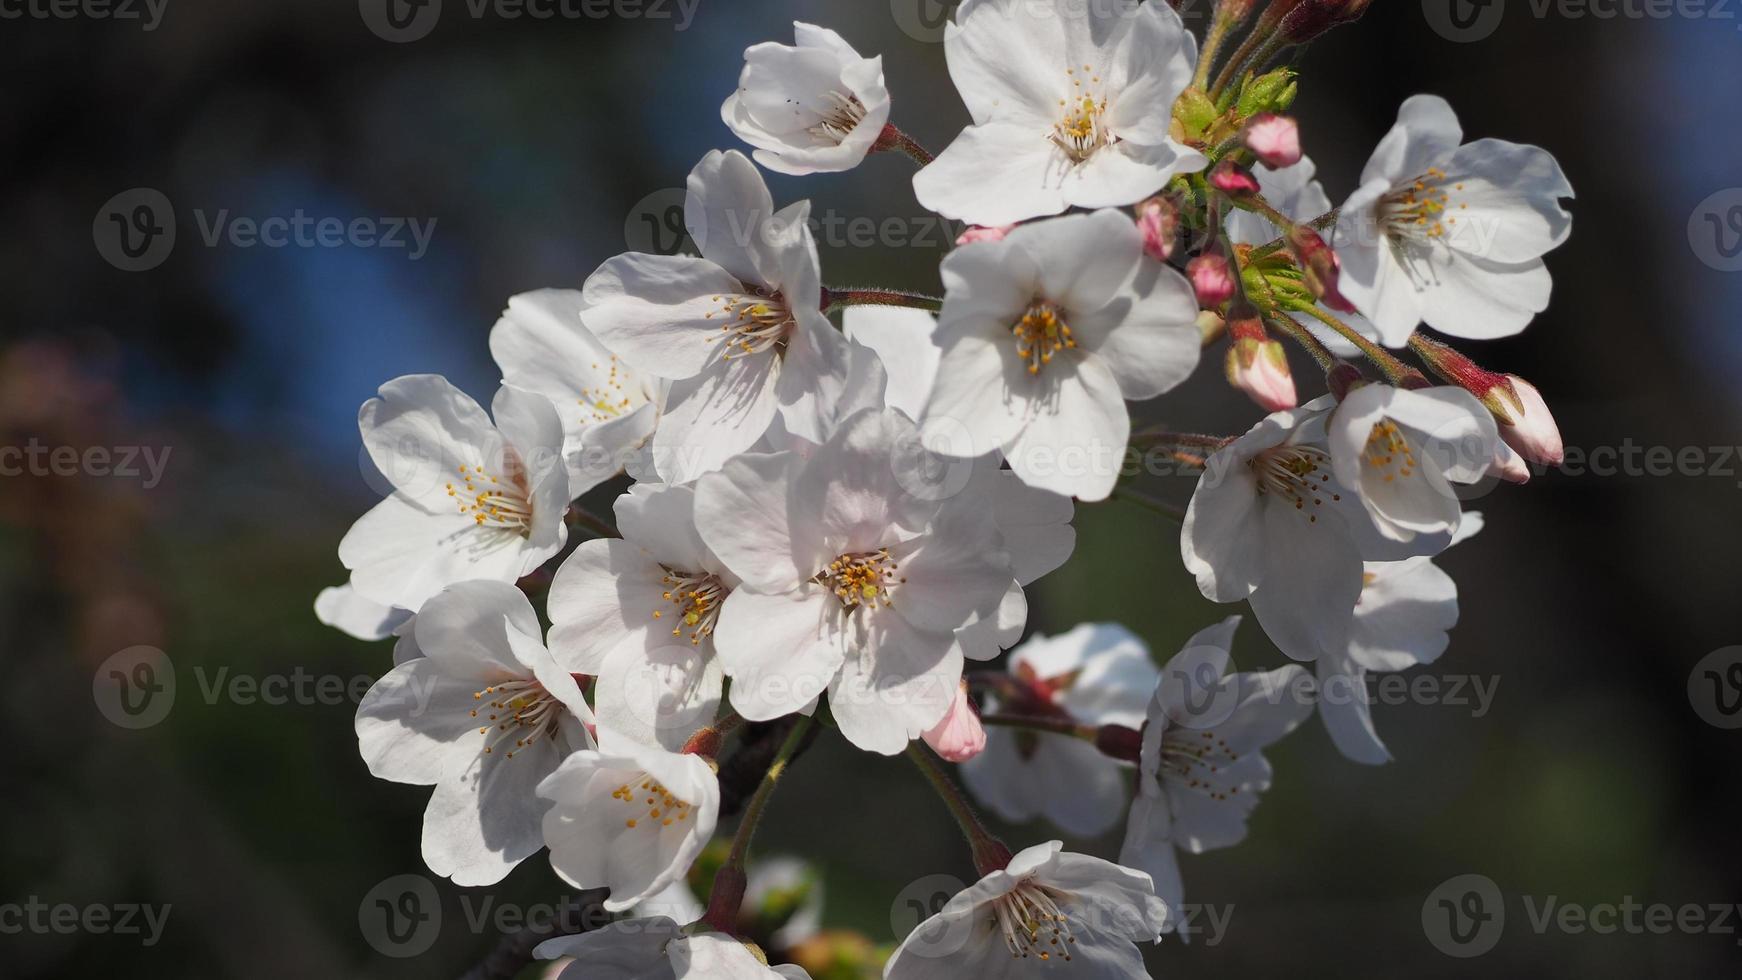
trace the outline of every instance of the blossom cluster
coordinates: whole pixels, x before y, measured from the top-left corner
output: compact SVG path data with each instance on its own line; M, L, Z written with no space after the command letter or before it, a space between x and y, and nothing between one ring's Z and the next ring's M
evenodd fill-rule
M1166 2L963 0L945 32L944 54L972 122L935 158L895 126L883 68L829 28L795 24L795 42L754 45L721 119L753 152L711 151L688 176L684 223L699 255L617 255L575 288L514 296L488 338L503 380L487 410L438 375L392 379L359 412L363 445L393 490L339 544L349 581L317 600L322 620L361 638L395 638L392 668L360 704L355 727L363 760L380 779L434 787L421 829L424 861L458 886L492 885L539 850L570 885L608 889L607 911L628 913L686 878L721 819L720 760L738 732L773 726L786 733L703 911L551 941L540 955L574 957L585 976L804 977L733 937L749 829L813 720L867 753L912 755L962 826L981 877L911 933L883 967L888 978L1030 975L1059 960L1086 962L1097 977L1146 977L1139 947L1180 928L1184 889L1177 855L1236 845L1273 773L1262 752L1316 712L1343 755L1369 765L1390 759L1363 697L1317 695L1438 659L1458 616L1456 584L1432 560L1481 528L1461 489L1560 462L1560 439L1542 396L1520 377L1485 370L1435 336L1484 340L1520 332L1549 301L1545 254L1568 237L1571 188L1548 152L1491 138L1468 142L1445 100L1411 97L1342 206L1333 209L1290 115L1297 72L1270 63L1365 10L1353 0L1222 0L1200 46ZM1245 604L1290 665L1260 673L1233 669L1238 614L1202 629L1163 666L1127 627L1105 622L1029 639L1027 590L1071 558L1075 507L1121 496L1168 512L1121 472L1127 451L1160 448L1201 473L1180 525L1181 560L1209 601ZM825 286L807 200L778 207L762 175L843 172L884 151L913 157L918 202L972 228L940 264L942 296ZM1268 414L1235 437L1133 429L1131 405L1168 395L1222 342L1228 380ZM1013 852L987 831L936 759L957 763L971 796L1010 824L1043 818L1076 838L1125 829L1117 860L1065 851L1057 840ZM1325 395L1300 403L1284 340L1323 370ZM584 493L625 484L607 520L578 506Z

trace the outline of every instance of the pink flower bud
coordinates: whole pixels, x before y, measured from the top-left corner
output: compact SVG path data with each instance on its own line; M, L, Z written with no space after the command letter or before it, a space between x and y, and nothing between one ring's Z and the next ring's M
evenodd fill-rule
M923 734L923 739L941 757L948 761L959 763L976 757L985 749L987 737L976 710L967 693L967 685L965 681L959 685L954 699L942 719L932 728Z
M1178 227L1178 211L1171 201L1158 195L1141 202L1136 209L1136 223L1142 238L1143 251L1153 259L1164 263L1170 258L1174 250Z
M1527 483L1531 477L1530 469L1525 459L1504 442L1498 445L1494 461L1487 471L1489 475L1517 484Z
M1299 162L1302 156L1297 122L1291 117L1267 113L1253 118L1247 125L1244 137L1246 146L1266 165L1274 169L1290 167Z
M1256 179L1249 170L1234 164L1228 160L1224 160L1210 175L1210 184L1231 197L1237 198L1259 193L1260 187Z
M1305 225L1297 225L1287 233L1289 247L1303 273L1307 285L1325 305L1338 312L1355 313L1356 307L1339 292L1340 260L1334 251L1317 232Z
M1500 433L1505 442L1527 461L1544 465L1559 466L1564 460L1564 444L1553 415L1537 388L1516 375L1507 375L1505 381L1494 390L1507 402L1509 419L1500 416Z
M1008 235L1017 225L1012 224L1001 226L970 226L955 240L958 246L982 242L995 242L1000 241Z
M1298 401L1294 380L1281 344L1273 340L1244 337L1230 345L1226 363L1227 376L1231 385L1242 391L1268 413L1296 408Z
M1200 308L1210 309L1219 307L1233 297L1236 288L1231 267L1227 259L1218 253L1207 253L1191 260L1187 266L1187 274L1194 288Z

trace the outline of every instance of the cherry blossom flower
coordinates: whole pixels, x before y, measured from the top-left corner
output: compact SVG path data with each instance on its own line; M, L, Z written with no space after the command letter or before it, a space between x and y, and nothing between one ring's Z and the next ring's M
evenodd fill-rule
M550 644L554 656L571 672L595 676L594 703L601 726L643 742L679 750L696 730L712 721L721 698L723 677L714 649L713 635L722 605L739 581L701 540L695 525L693 488L641 484L617 500L615 511L623 538L583 541L558 570L549 592Z
M1003 225L1076 207L1097 208L1131 205L1156 192L1176 173L1197 171L1207 163L1203 155L1169 137L1174 102L1190 82L1197 55L1196 41L1169 5L1125 0L1090 3L1037 4L1029 0L971 0L958 6L955 22L945 27L945 51L952 78L974 122L913 180L921 204L948 217L983 226Z
M564 520L570 498L567 470L558 459L565 439L556 411L546 397L510 386L501 387L492 407L494 425L478 404L438 375L411 375L390 381L359 412L364 447L395 491L356 522L340 543L339 558L351 572L351 585L361 597L380 604L414 610L446 586L468 580L517 581L561 550L568 534Z
M1470 393L1455 385L1413 391L1374 383L1357 388L1344 399L1330 416L1326 434L1332 469L1341 485L1353 488L1381 534L1391 541L1411 542L1419 535L1449 535L1457 529L1462 505L1451 483L1476 483L1487 474L1500 444L1494 416Z
M1148 979L1137 944L1157 941L1169 912L1155 893L1148 875L1093 857L1064 851L1056 840L1017 852L1003 869L995 870L951 898L939 912L921 923L891 955L884 973L886 980L993 980L1079 973L1106 980Z
M414 634L415 617L412 611L376 603L363 597L349 584L323 589L316 599L315 608L317 619L325 625L338 629L359 640L372 641L396 637L392 663L397 665L421 655L416 645Z
M684 222L702 257L625 254L609 260L586 281L581 319L589 330L638 372L672 380L652 444L655 467L667 483L688 483L756 444L779 410L790 432L815 441L819 436L815 397L820 378L845 361L846 342L822 315L817 249L808 227L808 201L776 212L762 176L742 153L714 151L702 160L689 178Z
M538 618L524 594L509 584L476 580L453 585L423 604L415 620L417 643L425 655L399 665L373 685L358 708L355 725L361 753L373 776L394 782L436 786L423 821L422 853L431 870L463 886L493 884L543 845L539 824L545 807L536 794L537 786L573 752L592 748L591 713L572 675L558 666L544 646Z
M1397 562L1366 562L1363 590L1355 609L1347 649L1318 658L1319 715L1334 743L1348 759L1372 766L1390 761L1390 754L1374 727L1365 679L1368 672L1395 672L1434 663L1450 644L1447 633L1457 622L1459 614L1456 583L1427 557L1420 556ZM1452 541L1457 544L1475 535L1483 525L1481 514L1466 513Z
M795 175L844 171L856 167L873 148L888 121L891 107L880 58L862 58L836 31L800 22L794 23L796 47L767 42L748 48L738 90L722 105L722 119L735 134L753 146L755 161L771 171Z
M960 684L955 698L943 717L930 729L923 733L923 740L942 758L950 762L962 763L974 758L984 751L987 744L987 735L969 695L965 681Z
M512 297L489 337L490 350L503 375L504 383L544 395L555 405L564 430L563 457L568 467L570 499L575 499L619 473L653 433L663 392L663 384L634 370L608 350L582 325L583 295L577 290L545 289Z
M1375 325L1388 346L1402 346L1420 322L1458 338L1489 339L1517 334L1548 304L1552 282L1542 256L1566 240L1572 220L1559 201L1574 194L1556 159L1540 148L1491 139L1465 143L1461 126L1451 107L1438 96L1418 95L1403 103L1395 126L1379 145L1362 174L1360 186L1340 208L1334 243L1343 264L1342 291Z
M719 813L719 784L712 765L699 755L675 753L624 737L601 725L598 749L573 752L537 786L537 795L553 804L543 817L543 835L554 871L575 888L610 888L603 908L613 912L631 908L681 879L712 836Z
M987 733L987 750L961 767L961 775L970 792L1007 823L1024 823L1041 816L1073 836L1095 837L1115 827L1126 800L1126 766L1079 737L995 727ZM1034 636L1013 651L1008 669L1030 692L1036 704L1024 707L1030 714L1040 705L1080 724L1139 728L1160 675L1142 641L1119 624L1082 624L1056 637Z
M741 456L696 486L696 518L703 540L742 581L721 609L713 638L731 684L731 706L749 720L768 720L804 709L825 690L840 731L860 748L892 755L937 723L952 703L964 655L953 631L978 619L991 619L1015 581L996 526L983 503L966 493L940 501L908 490L930 486L914 468L917 431L896 411L858 414L808 459L792 453Z
M809 975L800 967L788 965L769 967L738 940L716 932L688 932L670 918L659 917L618 921L595 930L545 941L534 950L539 959L573 958L571 963L559 976L559 980L809 980Z
M1528 462L1558 467L1564 460L1565 453L1563 440L1551 410L1537 388L1521 377L1509 374L1506 379L1509 385L1497 388L1496 394L1502 395L1510 419L1501 419L1499 429L1500 437Z
M941 264L946 294L935 337L943 352L922 422L932 446L935 434L963 433L940 450L957 456L976 456L1001 448L1017 475L1030 485L1087 500L1105 499L1115 484L1129 436L1130 420L1124 401L1153 398L1183 381L1197 364L1201 344L1191 286L1180 274L1143 256L1141 236L1130 219L1115 210L1024 224L999 243L965 246L950 253Z
M1196 853L1232 846L1245 839L1247 819L1271 781L1271 768L1260 751L1299 726L1313 710L1309 679L1300 667L1292 665L1267 673L1227 673L1232 639L1241 617L1235 616L1196 634L1161 672L1162 679L1149 703L1143 739L1138 794L1131 807L1119 862L1148 874L1169 911L1166 932L1180 925L1183 891L1176 850Z

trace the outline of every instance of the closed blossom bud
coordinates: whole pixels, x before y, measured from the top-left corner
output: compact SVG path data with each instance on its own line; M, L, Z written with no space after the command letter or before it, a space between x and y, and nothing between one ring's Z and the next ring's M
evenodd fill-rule
M1488 474L1513 483L1520 484L1528 482L1531 477L1529 466L1525 459L1505 443L1501 442L1497 446L1495 458L1488 470Z
M1327 389L1338 401L1342 401L1357 387L1365 383L1366 379L1358 367L1346 361L1338 361L1326 374Z
M1299 162L1302 156L1298 125L1292 117L1270 113L1265 113L1253 118L1247 125L1244 134L1245 146L1268 167L1278 169L1289 167Z
M1095 745L1101 752L1109 757L1134 764L1140 763L1141 759L1142 731L1118 725L1105 725L1096 729L1095 738Z
M1200 332L1202 345L1206 346L1220 337L1225 329L1225 321L1218 313L1208 310L1201 310L1196 319L1196 324Z
M1200 307L1207 309L1219 307L1234 296L1236 286L1230 264L1224 256L1211 252L1194 258L1187 264L1187 274L1194 288Z
M987 737L977 712L967 692L967 685L964 680L959 686L954 699L942 719L931 729L923 733L923 739L941 757L950 762L962 763L977 756L985 749Z
M1279 29L1287 43L1298 44L1309 42L1335 27L1359 19L1369 6L1370 0L1300 0L1281 20Z
M1016 226L1013 224L1000 226L970 226L955 240L958 246L982 242L995 242L1000 241L1010 233Z
M1257 320L1237 321L1240 329L1230 329L1235 338L1227 353L1226 372L1229 383L1243 392L1268 413L1292 409L1298 405L1295 383L1282 344L1264 336ZM1257 330L1258 336L1250 335L1251 330Z
M1557 467L1564 461L1564 444L1554 417L1537 388L1516 375L1507 375L1502 383L1496 387L1495 393L1510 402L1507 406L1510 417L1498 416L1500 434L1505 442L1527 461Z
M1340 261L1334 251L1315 230L1303 224L1294 226L1288 233L1288 245L1304 275L1307 285L1324 304L1334 310L1344 313L1356 313L1354 305L1341 294L1339 289Z
M1142 239L1143 252L1158 261L1165 262L1171 257L1177 237L1178 223L1178 211L1174 204L1165 197L1155 196L1142 202L1136 206L1136 223Z
M1239 198L1259 193L1260 187L1256 179L1249 170L1225 159L1211 174L1209 180L1214 187L1231 197Z

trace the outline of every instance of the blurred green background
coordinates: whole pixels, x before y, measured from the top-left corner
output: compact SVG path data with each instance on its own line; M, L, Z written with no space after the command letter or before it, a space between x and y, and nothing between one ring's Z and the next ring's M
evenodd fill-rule
M39 930L0 933L0 976L417 977L460 975L497 940L467 920L480 903L547 903L566 890L536 857L496 888L464 891L438 881L444 924L429 951L407 960L381 956L359 924L360 903L385 878L422 872L417 833L428 790L372 781L356 754L348 697L279 706L204 695L214 676L369 678L387 670L390 653L319 626L309 607L319 588L342 581L336 542L373 498L355 427L355 408L395 374L439 371L482 399L495 388L486 333L509 295L542 286L578 286L600 261L627 248L675 248L664 222L690 168L708 149L737 145L717 117L748 43L789 39L793 18L834 26L863 52L883 54L898 124L936 151L967 121L945 73L934 0L704 0L692 7L620 4L610 18L513 19L454 0L425 38L390 44L368 28L369 0L169 1L154 29L110 18L0 18L0 422L4 445L145 446L171 452L161 483L123 477L0 477L0 727L9 800L0 810L0 903L171 904L163 940ZM1489 529L1443 560L1461 585L1464 617L1435 673L1499 683L1492 711L1419 704L1376 709L1396 763L1367 769L1342 760L1314 720L1269 753L1278 775L1242 847L1184 860L1188 901L1235 907L1221 943L1165 944L1150 956L1158 977L1711 977L1738 974L1737 935L1536 934L1522 902L1715 904L1742 901L1742 733L1708 724L1689 706L1690 670L1709 653L1742 641L1742 470L1719 473L1549 474L1477 499ZM1734 16L1570 16L1568 7L1509 4L1475 41L1444 36L1445 5L1401 0L1320 41L1303 56L1298 117L1333 201L1343 198L1404 97L1425 90L1450 98L1470 134L1541 144L1557 154L1579 194L1572 242L1551 255L1555 303L1521 338L1467 348L1487 366L1529 376L1551 400L1570 448L1738 445L1742 283L1697 236L1711 195L1742 184L1742 33ZM924 876L972 871L945 813L903 761L870 757L825 737L773 804L761 848L817 860L827 885L826 924L893 943L896 896ZM1031 629L1056 634L1083 620L1120 620L1149 640L1159 660L1225 611L1201 599L1178 559L1177 529L1150 513L1116 503L1079 508L1076 558L1031 590ZM770 179L778 202L810 196L822 218L825 282L933 290L949 238L912 200L909 161L886 154L845 175ZM292 215L433 219L429 249L207 247L197 217ZM1495 950L1470 961L1442 955L1423 936L1422 903L1443 880L1486 874L1507 894L1508 929ZM179 681L174 709L159 725L127 731L96 709L92 679L112 654L142 644L165 650ZM122 272L93 246L93 217L116 193L154 187L174 203L179 239L161 266ZM1241 432L1258 414L1221 381L1215 349L1192 383L1137 412L1186 431ZM1247 670L1283 660L1250 623L1235 654ZM848 221L894 219L906 244L879 248ZM1151 480L1154 495L1183 505L1189 479ZM1039 825L1009 829L1013 845L1060 836ZM1112 857L1117 838L1071 845ZM1200 34L1207 4L1184 6ZM1300 361L1303 395L1320 389Z

